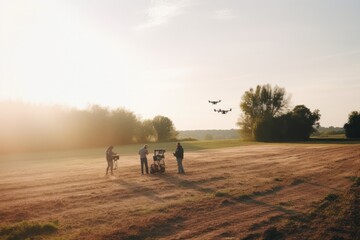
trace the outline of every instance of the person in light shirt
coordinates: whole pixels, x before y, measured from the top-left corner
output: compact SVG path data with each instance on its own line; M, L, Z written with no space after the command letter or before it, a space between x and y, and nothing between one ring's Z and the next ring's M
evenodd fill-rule
M148 147L145 143L144 147L139 150L140 159L141 167L141 172L143 176L144 172L144 168L145 166L146 174L149 174L148 169L148 163L147 158L148 152L147 147Z

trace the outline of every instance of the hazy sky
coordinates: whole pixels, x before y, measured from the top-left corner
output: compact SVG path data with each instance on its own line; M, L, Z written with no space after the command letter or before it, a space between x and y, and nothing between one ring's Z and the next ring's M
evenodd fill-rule
M122 107L145 119L160 115L169 117L178 130L205 129L234 129L241 112L239 106L243 93L256 85L268 83L284 87L291 96L291 106L303 104L312 110L319 109L322 116L320 122L322 126L343 126L352 110L360 111L360 0L227 0L180 0L174 1L152 0L0 0L0 100L9 99L46 104L58 104L84 109L90 104L97 104L111 108ZM226 115L215 113L214 108L207 100L223 100L217 107L234 109Z

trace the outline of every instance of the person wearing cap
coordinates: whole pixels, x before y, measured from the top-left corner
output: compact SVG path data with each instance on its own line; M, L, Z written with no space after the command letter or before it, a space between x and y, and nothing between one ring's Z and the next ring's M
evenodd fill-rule
M113 156L117 154L112 151L114 147L113 146L109 146L107 150L106 151L106 158L107 162L106 175L108 175L109 168L111 171L111 175L113 175Z
M139 150L140 159L141 167L141 173L144 174L144 168L145 166L146 174L150 173L148 171L148 163L147 158L148 152L147 147L148 147L145 143L144 147Z

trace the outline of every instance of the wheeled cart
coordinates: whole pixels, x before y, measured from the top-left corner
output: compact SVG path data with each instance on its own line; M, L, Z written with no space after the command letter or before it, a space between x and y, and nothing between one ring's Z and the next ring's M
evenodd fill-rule
M154 162L150 167L150 172L151 174L160 173L164 173L165 171L165 157L164 152L165 154L165 149L155 149L153 158Z

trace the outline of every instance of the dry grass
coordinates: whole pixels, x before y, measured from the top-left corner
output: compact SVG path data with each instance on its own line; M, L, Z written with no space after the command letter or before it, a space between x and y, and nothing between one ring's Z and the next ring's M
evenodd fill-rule
M253 145L193 152L185 155L184 164L186 175L177 175L176 162L170 154L166 154L166 173L162 175L141 175L138 156L134 155L121 156L118 169L113 176L105 176L105 161L103 157L66 156L62 157L44 156L38 158L34 155L27 159L21 159L17 162L10 162L11 158L1 159L0 182L0 220L3 228L17 225L23 222L51 222L58 219L58 230L50 235L46 235L46 239L262 239L271 237L281 239L330 239L334 237L349 239L357 234L353 227L359 223L355 220L359 213L354 206L358 201L360 148L358 144L345 145L329 144L258 144Z

